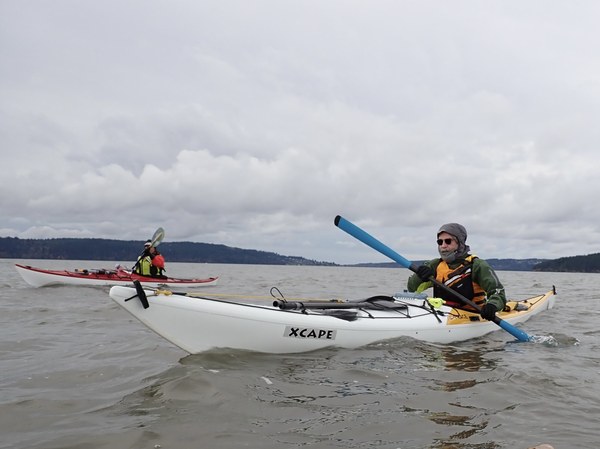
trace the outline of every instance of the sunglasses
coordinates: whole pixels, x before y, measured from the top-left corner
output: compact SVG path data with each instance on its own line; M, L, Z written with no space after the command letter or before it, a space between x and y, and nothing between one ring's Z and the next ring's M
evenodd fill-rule
M437 245L440 246L444 243L447 245L450 245L454 240L451 238L447 238L443 239L438 239L437 241Z

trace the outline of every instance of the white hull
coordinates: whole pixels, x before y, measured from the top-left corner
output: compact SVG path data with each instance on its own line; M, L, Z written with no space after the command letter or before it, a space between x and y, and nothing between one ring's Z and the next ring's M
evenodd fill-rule
M218 348L229 348L269 353L300 353L330 347L354 348L385 340L407 337L434 343L449 343L479 337L500 328L494 323L486 321L470 321L468 317L477 315L457 311L442 306L443 316L436 316L423 306L423 300L401 300L408 306L403 313L392 310L356 310L358 316L353 322L326 315L321 311L291 311L263 305L234 303L213 298L199 297L168 292L145 290L149 307L144 309L134 288L114 286L110 291L110 297L148 327L173 344L192 354ZM555 299L553 292L530 299L527 310L498 315L511 324L522 322L542 311L551 308Z
M132 277L131 272L122 270L91 270L87 271L48 270L18 264L14 265L17 271L28 284L34 287L41 287L55 285L103 286L112 286L116 285L127 286L131 286L134 278L139 280L145 287L152 288L157 288L167 286L181 288L192 288L212 285L216 285L218 281L218 277L203 279L187 279L169 278L156 280L149 278ZM111 274L101 274L101 271Z

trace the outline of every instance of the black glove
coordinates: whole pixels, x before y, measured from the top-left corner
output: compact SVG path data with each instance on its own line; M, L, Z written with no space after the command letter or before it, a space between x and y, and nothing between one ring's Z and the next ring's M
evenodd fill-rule
M434 273L432 269L427 265L420 265L415 272L421 280L425 282L430 280L430 278L434 276Z
M480 315L483 318L490 321L494 321L495 315L498 309L495 305L490 303L486 303L481 309Z

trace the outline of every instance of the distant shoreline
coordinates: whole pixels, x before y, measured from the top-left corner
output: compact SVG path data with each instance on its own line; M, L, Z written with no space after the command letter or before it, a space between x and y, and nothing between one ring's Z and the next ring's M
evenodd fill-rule
M118 261L135 260L143 247L143 241L128 241L105 239L92 239L86 238L22 239L14 237L0 237L0 258L9 259L91 260ZM225 245L193 242L163 242L160 246L161 251L168 255L168 262L280 265L311 266L328 266L401 268L396 262L378 263L339 264L333 262L312 260L296 256L287 256L259 250L230 247ZM544 259L485 259L496 271L538 271L600 273L600 253L590 255L566 257L552 260Z

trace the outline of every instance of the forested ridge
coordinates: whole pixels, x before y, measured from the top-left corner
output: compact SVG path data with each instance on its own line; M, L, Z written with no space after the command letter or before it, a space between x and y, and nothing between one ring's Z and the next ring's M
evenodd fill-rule
M548 260L540 263L534 266L533 271L569 272L600 273L600 253L594 253L594 254L565 257L552 260Z
M66 238L44 239L23 239L9 237L0 239L0 258L29 259L90 260L117 261L135 261L143 249L144 241L128 241L104 239L86 239ZM243 249L216 244L189 242L162 242L158 248L165 256L168 262L251 264L290 265L335 265L327 262L323 262L292 256L284 256L276 253L249 249Z

